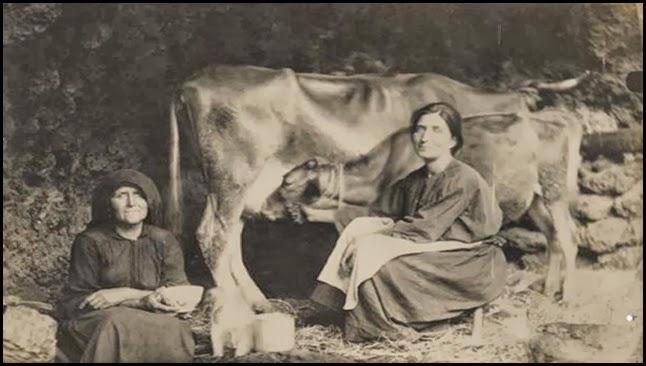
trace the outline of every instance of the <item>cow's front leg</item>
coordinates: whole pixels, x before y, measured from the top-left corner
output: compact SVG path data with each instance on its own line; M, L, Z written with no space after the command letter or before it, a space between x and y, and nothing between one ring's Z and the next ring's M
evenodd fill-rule
M565 283L562 289L563 299L567 302L572 295L572 290L575 268L575 262L577 251L576 244L572 241L571 226L569 212L566 204L562 202L555 202L546 205L540 197L535 197L529 210L530 216L545 235L547 239L548 265L548 270L545 282L544 295L554 300L555 295L561 288L561 279L562 271L565 270Z
M571 303L575 300L576 290L576 259L578 252L578 248L577 244L573 239L574 224L570 215L567 202L563 201L558 201L547 206L553 217L556 236L555 245L559 246L563 256L559 267L563 273L558 273L558 279L563 279L562 290L562 298L564 303Z

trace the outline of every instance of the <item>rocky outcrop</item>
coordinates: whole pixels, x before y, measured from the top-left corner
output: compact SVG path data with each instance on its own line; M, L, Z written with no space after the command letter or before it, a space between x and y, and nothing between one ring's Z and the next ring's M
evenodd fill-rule
M30 39L41 33L45 32L53 22L57 20L62 14L62 9L61 4L52 3L50 4L3 4L3 46Z
M643 180L640 180L628 191L619 197L616 198L613 205L613 211L617 216L626 218L643 217Z
M643 239L642 220L637 219L629 221L614 217L594 222L580 229L579 236L579 246L587 248L597 253L608 253L621 246L627 246L640 245Z
M530 357L534 363L551 362L630 362L639 341L639 335L628 326L623 326L608 324L576 324L559 322L543 324L536 329L536 335L529 341Z
M607 268L625 270L636 269L643 255L643 246L631 246L620 248L610 253L599 255L597 260L600 267Z
M24 306L7 306L3 313L3 362L19 363L26 362L52 362L56 354L56 342L57 322L52 317L45 315L30 307Z
M581 194L573 206L574 214L579 218L588 221L597 221L606 218L609 214L613 206L613 200L609 197L597 195Z
M527 253L533 253L545 250L547 241L545 235L541 232L529 230L521 227L512 227L514 228L507 229L500 232L501 236L508 240L508 244L513 247Z
M641 162L634 162L624 165L612 165L598 172L591 171L584 168L580 172L581 176L579 182L582 189L600 195L619 195L627 192L637 184L643 178L643 166Z

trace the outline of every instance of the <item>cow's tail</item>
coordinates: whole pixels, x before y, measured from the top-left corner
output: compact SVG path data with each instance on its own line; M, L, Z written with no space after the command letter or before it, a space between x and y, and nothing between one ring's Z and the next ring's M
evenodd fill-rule
M181 234L183 223L182 206L182 193L180 167L180 140L177 117L177 103L178 99L172 99L170 107L170 127L169 172L169 178L166 217L166 226L171 232L177 236Z
M582 160L580 150L583 137L583 128L577 119L571 119L568 124L568 135L567 172L567 188L570 193L572 200L578 193L578 173Z
M578 178L578 174L582 161L580 150L583 137L583 128L578 119L574 118L570 115L567 115L567 135L566 188L567 200L571 211L573 202L577 199L579 191ZM577 238L577 228L574 220L569 220L570 231L574 238Z

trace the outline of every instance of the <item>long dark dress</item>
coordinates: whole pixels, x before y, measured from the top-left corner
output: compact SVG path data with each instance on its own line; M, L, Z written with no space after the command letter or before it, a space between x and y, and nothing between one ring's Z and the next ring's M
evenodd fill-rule
M506 262L503 252L499 247L491 245L478 245L470 249L445 252L433 252L401 256L388 262L371 278L359 286L359 304L347 313L344 332L346 340L357 341L374 339L381 336L396 337L406 332L406 328L423 329L435 321L453 318L493 300L501 294L505 284ZM482 240L497 233L502 225L502 213L489 186L473 168L457 160L453 159L443 171L432 176L424 166L390 187L370 209L370 216L387 216L395 220L392 236L406 239L424 246L439 240L455 240L468 243ZM313 300L334 309L343 309L344 295L340 290L321 282L310 296Z
M184 269L183 257L179 243L170 232L145 223L141 235L136 241L123 238L108 226L94 227L78 235L73 245L68 284L59 306L60 313L67 319L62 324L64 351L71 353L72 358L79 358L80 362L191 362L193 358L194 342L191 330L187 322L166 314L160 314L124 306L116 306L101 310L78 309L78 305L90 294L101 289L125 287L154 291L157 287L188 284Z

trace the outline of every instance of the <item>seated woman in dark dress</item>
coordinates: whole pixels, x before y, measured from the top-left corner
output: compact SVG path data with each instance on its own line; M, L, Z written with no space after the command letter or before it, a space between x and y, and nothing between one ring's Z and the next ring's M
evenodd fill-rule
M60 343L64 353L74 361L87 362L192 362L195 343L188 323L174 316L179 307L163 298L154 290L164 287L189 284L184 269L184 261L180 244L171 233L159 227L161 220L161 201L159 192L151 179L138 171L126 169L109 174L96 188L92 204L92 220L87 229L76 237L72 249L68 282L59 305L59 312L64 319L61 325L62 338Z
M461 117L455 109L445 103L435 103L420 109L412 117L412 141L416 152L426 164L391 186L369 209L366 217L348 218L342 210L336 211L335 220L344 228L333 252L318 278L320 282L311 297L315 301L335 310L345 310L344 338L351 341L371 340L381 337L395 338L409 333L412 329L423 330L436 321L453 318L493 300L503 292L506 274L506 261L501 247L487 243L500 244L495 240L487 240L498 232L502 224L502 214L491 188L476 170L452 156L462 146ZM335 285L353 272L353 265L366 269L377 255L372 248L388 248L392 251L402 248L407 250L380 266L376 273L357 285L356 300L348 301L350 291ZM447 242L463 244L460 250L431 251ZM361 249L367 262L361 264L358 253ZM307 217L311 221L323 221L315 217Z

